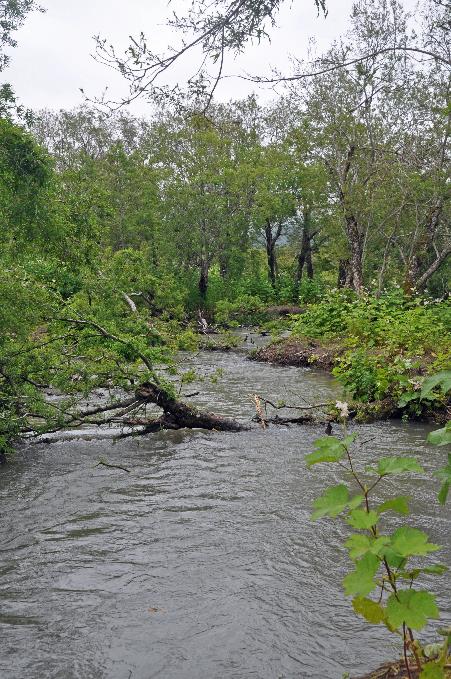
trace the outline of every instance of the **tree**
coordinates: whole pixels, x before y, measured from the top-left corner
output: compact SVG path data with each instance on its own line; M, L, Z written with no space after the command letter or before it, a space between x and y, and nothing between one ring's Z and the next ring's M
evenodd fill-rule
M14 37L14 33L21 27L27 14L32 11L45 11L33 0L0 0L0 72L4 71L8 66L10 62L10 57L6 50L16 47L17 43ZM30 112L26 111L23 106L19 105L13 90L9 83L3 83L0 87L0 117L11 117L15 115L21 117L30 118Z
M267 37L267 25L275 27L277 14L285 0L198 0L193 2L185 16L174 15L169 25L184 36L179 47L169 47L166 53L160 54L153 52L149 47L149 41L142 31L138 38L132 38L130 45L123 56L117 53L113 45L109 45L105 39L96 37L96 58L101 62L117 70L129 82L129 94L124 100L104 103L111 107L119 107L130 102L143 95L151 96L177 97L181 89L177 86L171 89L158 84L161 76L190 51L200 47L203 54L203 62L188 81L188 91L195 96L195 103L205 111L211 103L217 86L224 74L224 66L227 53L239 54L248 42L259 41ZM363 45L363 50L352 54L344 53L338 62L319 64L315 61L307 66L298 61L295 73L267 76L240 76L257 83L270 84L301 81L357 65L380 56L400 57L426 63L430 60L451 68L451 55L446 35L449 26L447 16L449 6L446 0L426 0L424 13L425 25L423 32L418 36L413 32L406 41L395 31L375 45ZM396 21L396 0L387 0L385 4L388 11L393 10L393 17ZM326 0L314 0L317 10L326 14ZM210 77L208 66L216 67L216 74ZM360 1L353 6L359 11Z
M238 159L235 153L233 141L226 129L201 116L195 116L186 122L176 117L158 125L153 132L153 149L149 161L155 166L159 165L163 167L160 192L160 198L162 206L161 217L165 238L166 256L179 264L185 272L197 271L198 289L202 304L206 299L209 281L209 271L214 262L219 264L224 276L228 273L231 253L245 237L245 225L242 218L241 204L236 181L236 170Z
M264 145L258 140L248 156L246 164L240 170L245 173L247 185L246 190L249 196L249 213L250 225L255 237L262 238L265 245L269 280L275 289L278 275L277 252L277 246L282 236L285 235L296 213L296 167L286 145L280 144L272 144Z
M401 6L394 1L390 6L383 0L376 3L361 2L354 8L352 26L348 35L317 60L318 70L323 72L311 81L300 81L291 87L292 107L298 107L298 120L311 140L310 158L327 170L333 206L340 221L345 244L339 267L341 282L361 292L366 277L377 275L382 283L396 246L407 269L412 270L412 283L421 286L443 264L449 252L448 204L446 150L449 133L448 109L449 93L449 75L441 64L434 62L428 70L415 68L395 53L386 53L381 47L395 35L399 43L407 42L407 25ZM373 56L357 63L349 57L361 53L366 45ZM411 253L421 253L421 264L414 273L410 263ZM348 59L351 63L345 68L330 68ZM437 108L431 101L440 102ZM381 253L379 261L375 253Z
M188 83L190 92L201 98L204 111L211 104L217 85L223 74L224 63L227 52L236 55L242 51L248 42L259 42L267 36L267 25L275 26L277 14L284 0L199 0L191 5L185 17L174 14L169 23L170 27L184 36L179 47L169 47L166 53L160 54L152 51L148 40L142 31L138 38L131 38L131 43L123 56L118 55L113 45L107 43L106 39L96 36L96 56L97 60L119 71L129 83L129 94L123 102L108 102L113 105L127 104L144 94L154 94L158 92L168 95L179 92L178 86L169 91L165 86L159 87L157 82L165 72L190 51L200 47L203 54L202 64ZM326 0L313 0L318 12L326 13ZM215 77L209 77L207 64L217 68Z

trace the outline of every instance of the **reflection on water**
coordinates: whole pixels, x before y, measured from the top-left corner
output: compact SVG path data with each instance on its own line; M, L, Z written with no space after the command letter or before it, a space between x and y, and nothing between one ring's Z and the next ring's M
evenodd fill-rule
M389 633L357 620L341 590L341 580L349 567L342 545L345 528L335 521L310 522L311 502L325 486L344 478L342 471L326 467L307 470L303 460L322 427L282 427L238 433L164 432L143 439L76 441L35 446L19 453L14 464L2 472L0 480L1 521L0 534L0 676L4 679L233 679L339 679L345 670L359 673L394 655ZM247 362L244 355L211 353L185 359L187 368L196 364L206 377L220 367L226 372L216 385L205 379L197 403L221 413L248 419L254 414L250 394L256 391L273 399L292 401L324 399L336 394L336 386L326 374ZM394 422L358 427L363 439L375 439L357 454L363 464L378 455L405 452L416 453L428 471L443 465L444 451L424 444L427 428ZM443 544L449 531L449 515L436 504L436 482L418 478L402 480L402 493L413 495L414 518L410 523L429 532L432 540ZM430 577L427 584L437 589L440 606L449 617L450 586ZM132 470L130 474L95 465L101 455ZM395 490L395 480L380 489L381 496ZM451 564L450 552L444 549L439 560Z

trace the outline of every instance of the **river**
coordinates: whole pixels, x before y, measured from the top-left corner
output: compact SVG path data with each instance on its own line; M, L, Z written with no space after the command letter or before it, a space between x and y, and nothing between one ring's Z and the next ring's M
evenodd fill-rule
M9 467L0 470L0 677L8 679L340 679L345 670L357 675L399 655L387 629L371 626L355 616L342 592L341 579L351 568L342 544L348 531L339 520L310 521L311 503L326 486L346 478L343 471L330 465L307 469L303 459L324 429L320 426L292 426L227 433L196 431L167 432L116 442L95 437L22 447ZM186 367L195 366L205 377L195 402L219 413L249 420L255 410L249 395L257 391L272 400L311 401L337 396L338 387L328 375L308 369L283 368L248 361L243 352L204 352L182 358ZM388 454L414 453L430 473L444 464L445 450L424 443L430 427L391 422L355 427L363 440L372 440L356 452L359 465ZM437 483L429 477L400 477L378 487L377 497L387 497L399 485L401 494L412 496L413 515L408 522L429 532L432 541L447 545L451 515L436 502ZM451 618L451 590L449 578L429 576L424 582L437 593L444 620ZM95 465L102 458L130 469L130 473ZM449 546L436 559L451 566ZM219 367L225 372L217 382L208 379Z

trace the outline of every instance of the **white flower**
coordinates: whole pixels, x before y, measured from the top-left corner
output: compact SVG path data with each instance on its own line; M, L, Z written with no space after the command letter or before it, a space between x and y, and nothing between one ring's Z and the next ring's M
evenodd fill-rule
M348 418L349 416L349 412L348 403L346 402L337 401L335 405L338 410L339 410L340 414L343 418Z

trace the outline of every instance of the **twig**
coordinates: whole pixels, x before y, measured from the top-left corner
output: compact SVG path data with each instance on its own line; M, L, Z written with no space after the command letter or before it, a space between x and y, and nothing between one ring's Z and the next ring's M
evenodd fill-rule
M95 466L95 467L104 466L109 468L118 469L128 473L130 473L130 470L120 465L111 464L106 462L102 460L100 460Z

